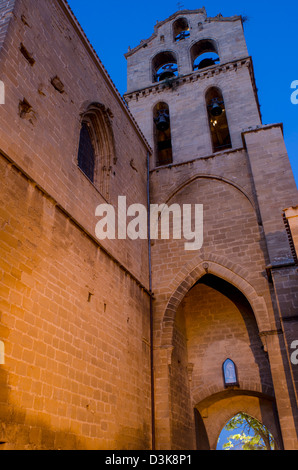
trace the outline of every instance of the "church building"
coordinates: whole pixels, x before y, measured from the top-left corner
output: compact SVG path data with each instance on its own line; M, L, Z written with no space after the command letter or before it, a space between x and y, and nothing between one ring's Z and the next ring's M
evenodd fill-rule
M242 17L209 17L205 8L179 11L155 25L152 36L127 52L127 93L122 97L65 0L0 0L0 80L6 93L0 111L0 450L217 450L219 436L228 422L240 412L256 419L269 430L277 450L298 450L298 193L284 141L282 123L264 124L262 120L252 59L246 45ZM99 219L98 207L116 207L124 197L128 208L140 203L148 212L148 234L136 239L122 235L118 236L99 239L96 229ZM174 208L202 207L200 250L186 249L185 240L175 232ZM169 222L169 237L154 237L150 223L150 206L160 207L159 220ZM184 229L197 226L194 212Z

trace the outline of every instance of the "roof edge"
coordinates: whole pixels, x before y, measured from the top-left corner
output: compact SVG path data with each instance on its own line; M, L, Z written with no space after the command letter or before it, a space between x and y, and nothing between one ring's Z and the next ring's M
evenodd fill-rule
M241 15L237 15L230 17L225 17L221 14L219 14L215 17L207 17L206 7L202 7L204 8L193 10L180 10L176 12L166 19L162 21L158 21L154 27L154 33L147 39L141 40L140 44L134 48L129 50L124 56L126 59L132 55L140 49L146 44L150 42L157 37L159 28L168 22L172 21L179 16L187 15L192 14L199 14L203 15L205 23L218 22L222 21L223 22L228 22L239 21L243 22L243 19Z
M71 8L67 0L56 0L64 12L70 22L76 31L78 35L88 52L97 67L106 81L117 100L129 118L132 124L140 138L149 152L152 153L152 150L149 144L129 109L128 110L127 104L124 99L121 95L106 69L92 45Z

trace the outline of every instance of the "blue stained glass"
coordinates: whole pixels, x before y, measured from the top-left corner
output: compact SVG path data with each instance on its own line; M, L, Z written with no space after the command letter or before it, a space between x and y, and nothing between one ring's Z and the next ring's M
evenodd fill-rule
M224 364L223 367L225 384L228 385L232 385L237 384L237 378L236 367L233 361L229 359L227 359Z

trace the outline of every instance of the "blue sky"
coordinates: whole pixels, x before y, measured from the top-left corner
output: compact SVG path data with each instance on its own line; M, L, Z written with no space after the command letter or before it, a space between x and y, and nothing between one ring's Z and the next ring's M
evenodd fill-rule
M219 12L224 16L242 15L248 17L248 21L245 25L245 33L249 54L253 57L256 79L264 124L268 124L280 122L284 123L284 136L295 178L298 186L298 105L293 105L290 98L292 93L291 84L294 80L298 80L297 35L298 2L286 0L282 2L275 0L271 1L257 0L244 1L238 0L202 0L202 3L192 0L180 0L185 9L196 9L205 6L209 17L216 16ZM169 0L145 2L134 0L130 1L74 0L68 0L70 5L88 37L121 94L126 92L126 62L124 55L127 51L129 46L134 47L138 45L142 39L147 39L152 35L156 21L162 21L178 10L176 0Z

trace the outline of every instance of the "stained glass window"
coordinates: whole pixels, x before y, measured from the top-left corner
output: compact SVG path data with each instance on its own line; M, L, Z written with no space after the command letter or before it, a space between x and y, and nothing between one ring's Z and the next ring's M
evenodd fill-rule
M238 385L237 371L234 362L230 359L228 359L224 362L223 367L224 381L226 387L230 386L234 386Z

